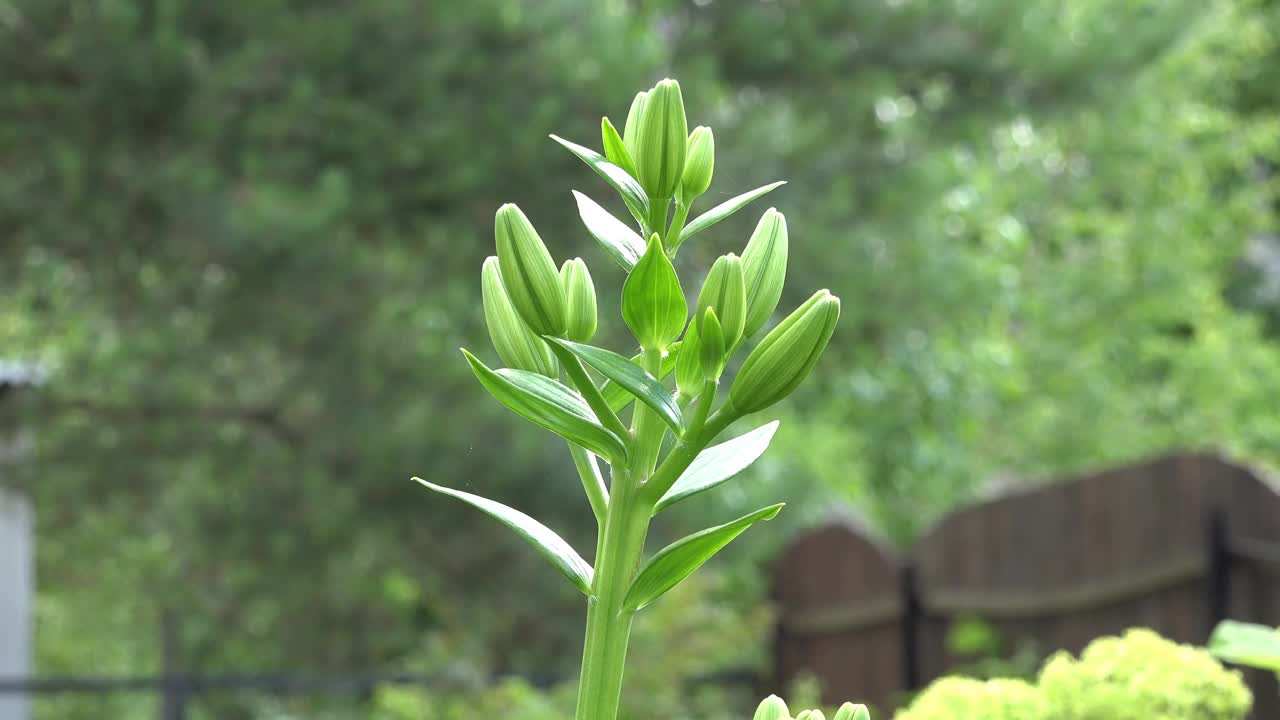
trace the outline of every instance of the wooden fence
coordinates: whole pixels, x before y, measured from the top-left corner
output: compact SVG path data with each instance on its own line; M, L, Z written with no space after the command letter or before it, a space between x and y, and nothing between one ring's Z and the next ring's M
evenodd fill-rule
M785 688L801 671L816 675L829 702L853 698L891 708L904 691L918 688L964 661L949 652L944 637L955 620L974 616L991 623L1006 639L1031 641L1046 654L1061 648L1078 653L1091 639L1143 625L1181 642L1203 644L1219 618L1231 618L1280 625L1280 491L1253 471L1211 455L1185 453L1004 496L945 516L907 555L902 557L850 523L834 523L811 531L793 542L776 562L772 591L780 613L775 642L775 689ZM1280 718L1280 695L1273 675L1249 671L1248 678L1256 696L1254 718Z

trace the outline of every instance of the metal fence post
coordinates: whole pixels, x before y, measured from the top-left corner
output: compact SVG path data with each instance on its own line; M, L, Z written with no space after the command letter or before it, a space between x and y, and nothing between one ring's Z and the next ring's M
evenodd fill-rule
M1228 536L1228 522L1226 513L1221 506L1215 506L1207 512L1205 522L1205 538L1206 568L1205 577L1206 639L1220 621L1228 618L1230 605L1230 571L1231 559Z
M902 560L899 569L899 586L901 613L902 677L904 690L913 691L921 687L921 675L919 649L919 630L923 615L918 586L916 568L912 560Z
M165 675L163 680L161 720L185 720L186 714L186 705L188 697L188 690L185 678L178 675Z

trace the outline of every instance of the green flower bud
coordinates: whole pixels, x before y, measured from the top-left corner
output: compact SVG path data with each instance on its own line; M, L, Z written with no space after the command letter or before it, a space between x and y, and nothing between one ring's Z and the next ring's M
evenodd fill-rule
M791 720L789 709L783 700L775 695L771 695L760 704L754 715L753 720Z
M680 336L688 316L688 307L675 270L663 247L658 235L654 232L651 236L646 252L636 264L624 283L622 301L622 317L644 349L665 349Z
M513 204L506 204L499 209L495 218L495 230L497 251L503 284L516 310L534 332L540 335L564 336L567 329L567 315L564 291L552 257L536 231L522 211Z
M806 710L800 713L796 718L796 720L825 720L825 717L821 710L814 709L812 710Z
M699 337L699 348L700 367L704 380L718 380L724 368L726 352L726 343L722 333L721 326L714 309L708 306L702 319L702 323L698 331Z
M784 285L788 253L788 235L785 217L771 207L761 218L742 255L742 259L746 290L747 309L743 336L750 337L765 325L779 303Z
M558 375L558 363L545 342L532 331L516 312L502 283L498 257L489 256L482 265L482 305L486 323L493 345L499 356L507 367L536 372L553 378Z
M710 270L697 299L695 319L700 323L707 308L714 308L721 323L725 348L732 349L743 335L747 310L743 262L735 255L729 254L717 259Z
M698 323L696 318L689 323L680 346L679 353L676 359L676 367L675 372L678 389L681 395L687 398L697 397L702 391L705 379L702 370L702 363L700 347L701 341L698 331Z
M649 96L649 91L642 91L635 95L624 124L623 138L624 144L634 162L638 161L640 144L640 120Z
M683 204L687 206L697 197L706 192L712 180L714 169L714 137L711 128L699 125L688 138L686 156L680 191Z
M816 293L768 334L750 354L738 374L730 391L730 401L739 412L750 413L765 409L787 396L804 380L818 360L829 341L840 313L840 300L824 289Z
M661 199L674 197L684 171L688 137L687 123L679 83L667 78L652 89L644 102L638 126L637 149L631 152L639 174L638 180L651 198Z
M839 709L832 720L870 720L870 715L868 710L865 705L846 702Z
M586 264L580 257L565 261L560 270L560 278L563 286L567 304L568 339L575 342L585 343L591 340L597 330L597 307L595 289Z

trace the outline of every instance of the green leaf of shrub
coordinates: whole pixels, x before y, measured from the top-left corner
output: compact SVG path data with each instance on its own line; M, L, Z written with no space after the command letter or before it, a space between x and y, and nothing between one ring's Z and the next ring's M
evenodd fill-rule
M757 511L726 524L708 529L686 537L668 546L657 553L641 568L629 589L623 606L634 611L642 608L679 583L755 522L774 518L784 505L780 503Z
M1273 671L1280 672L1280 630L1264 625L1227 620L1220 623L1214 631L1208 643L1208 649L1214 656L1229 662Z
M412 479L432 490L461 500L484 512L505 524L531 544L583 593L590 596L593 571L592 567L564 540L551 530L526 514L487 498L437 485L416 477Z
M685 227L678 240L679 244L730 216L754 200L783 185L787 181L778 181L736 196L720 204L693 220Z
M574 154L591 168L610 185L619 192L635 220L643 224L648 217L650 207L648 195L638 182L622 168L610 162L607 158L592 150L552 134L550 137Z
M656 412L678 437L683 432L684 424L678 404L667 389L655 378L638 365L622 356L602 348L546 336L551 348L564 363L573 362L574 355L609 380L635 397Z
M590 198L575 190L573 194L576 200L580 216L589 233L613 260L619 264L625 271L630 272L645 252L645 243L641 236Z
M667 507L685 498L705 491L732 478L747 468L766 451L779 425L776 420L736 438L703 450L659 501L652 512L656 514Z
M607 380L600 388L603 396L615 413L623 410L635 400L635 396L616 383ZM675 370L679 349L682 343L678 342L672 345L662 359L662 363L658 380L665 380ZM637 363L644 357L641 353L630 358L630 362Z
M602 426L581 395L555 380L527 371L511 369L492 370L463 348L462 351L482 385L497 399L516 413L611 462L625 461L627 452L624 443L619 437Z

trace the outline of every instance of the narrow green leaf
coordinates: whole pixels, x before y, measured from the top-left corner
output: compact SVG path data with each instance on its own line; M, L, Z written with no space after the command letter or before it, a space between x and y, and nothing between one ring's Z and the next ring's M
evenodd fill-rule
M609 161L620 167L632 177L636 178L638 174L635 163L621 136L611 122L608 117L603 117L602 122L602 141L605 154Z
M670 393L659 381L637 364L620 355L606 349L555 338L547 337L551 350L566 363L573 362L573 355L655 411L677 436L682 434L684 427L683 419L678 405Z
M646 246L641 236L590 198L575 190L573 194L576 200L580 216L587 230L611 258L621 266L625 271L630 272L645 252Z
M726 524L708 529L686 537L666 547L653 556L640 570L631 585L624 601L624 607L631 610L639 610L679 583L755 522L772 519L784 505L780 503L757 511Z
M720 204L693 220L685 227L679 238L681 244L691 237L721 221L733 214L749 203L786 183L786 181L779 181L763 186L737 196Z
M630 212L642 225L648 217L650 210L649 198L639 182L625 171L595 151L554 135L549 136L574 154L591 168L616 190L620 193Z
M623 441L616 435L603 427L582 396L557 381L535 373L513 369L491 370L464 348L463 352L480 382L495 398L520 415L570 441L612 462L624 462L627 454Z
M614 412L621 412L635 400L635 396L616 383L607 380L600 388L602 394ZM682 343L678 342L673 344L663 356L659 380L665 380L675 370L679 349ZM638 354L628 359L635 364L643 359L643 354Z
M1218 658L1233 663L1269 670L1280 673L1280 630L1264 625L1227 620L1220 623L1214 631L1208 643L1208 650Z
M560 572L582 592L590 597L593 570L591 566L565 541L554 532L528 515L500 503L472 494L437 485L416 477L413 480L432 490L461 500L484 512L508 526L537 549Z
M664 350L679 338L685 326L688 314L688 305L675 270L663 247L658 235L654 232L645 253L624 282L621 311L624 320L643 348Z
M736 438L703 450L659 501L653 511L654 515L673 504L683 499L710 489L732 478L755 462L767 449L779 425L776 420Z

